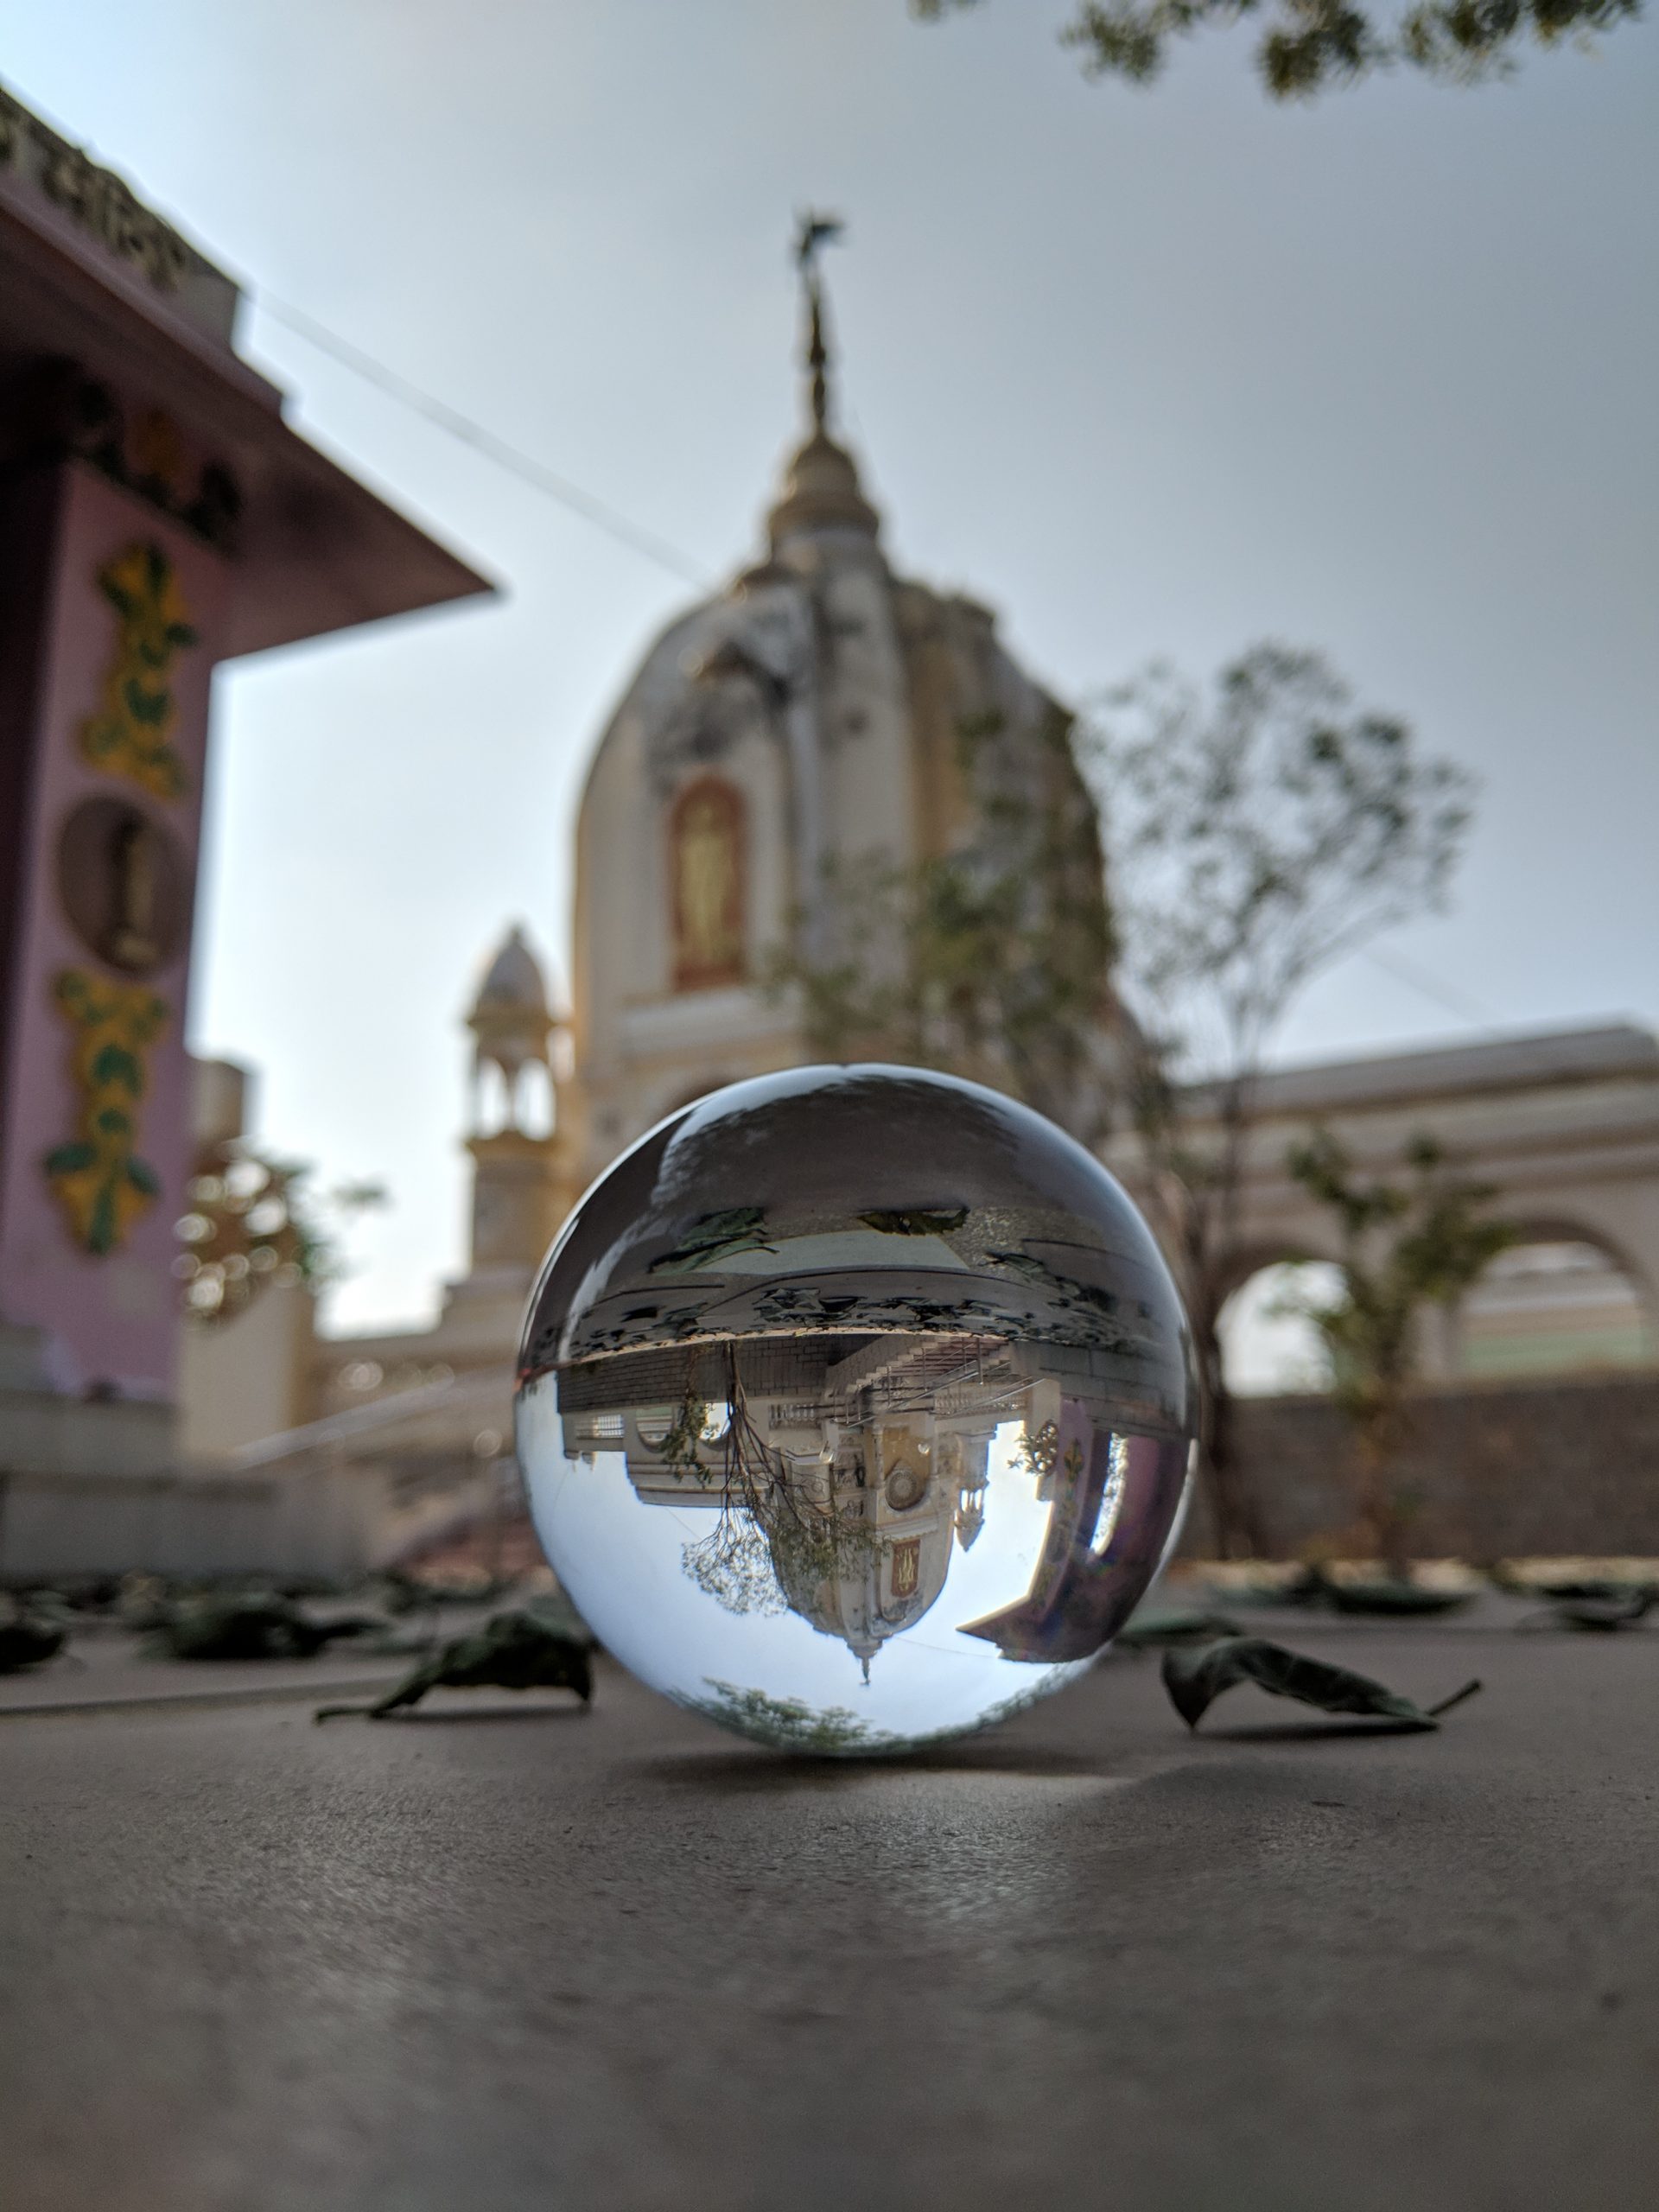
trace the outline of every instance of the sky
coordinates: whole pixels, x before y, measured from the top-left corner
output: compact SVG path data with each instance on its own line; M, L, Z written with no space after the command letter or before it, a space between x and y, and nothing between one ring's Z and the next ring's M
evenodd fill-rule
M1366 704L1396 712L1480 779L1479 817L1450 908L1323 976L1285 1023L1275 1056L1297 1059L1603 1019L1657 1020L1659 570L1659 25L1637 25L1471 93L1391 76L1300 108L1267 103L1236 33L1187 47L1153 91L1086 82L1054 39L1065 0L995 0L930 27L896 0L0 0L0 79L133 184L251 288L241 347L289 392L291 420L500 583L499 598L250 658L220 671L191 1029L194 1048L257 1068L258 1139L331 1180L382 1179L392 1203L356 1227L331 1327L421 1324L465 1261L464 1013L482 960L514 919L565 969L572 820L590 750L645 644L694 590L396 403L276 319L286 302L610 504L715 580L747 558L798 414L789 228L809 203L848 219L830 266L848 429L900 569L994 603L1014 649L1058 694L1080 703L1158 656L1200 677L1262 637L1324 649Z

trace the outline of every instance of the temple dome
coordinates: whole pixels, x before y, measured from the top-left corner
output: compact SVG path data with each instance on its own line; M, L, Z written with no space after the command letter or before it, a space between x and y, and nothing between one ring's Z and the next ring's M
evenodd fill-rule
M551 1012L544 973L524 936L522 925L515 924L487 968L474 1003L473 1014L518 1012L544 1017Z
M877 512L863 496L855 464L849 452L817 427L795 452L789 462L782 494L767 516L767 534L775 554L788 538L824 528L851 529L874 539L880 529Z
M912 871L955 856L988 872L1027 868L1032 821L1046 823L1062 855L1033 878L1033 898L1106 928L1094 804L1071 751L1066 711L1009 652L988 607L894 572L855 458L836 434L824 304L815 263L803 259L807 416L766 517L767 552L672 620L649 646L607 723L589 766L578 812L570 1035L581 1173L590 1177L665 1113L721 1084L824 1056L808 992L777 986L780 975L839 972L842 962L902 963L903 944L891 901ZM1091 1059L1055 1109L1082 1121L1103 1087Z

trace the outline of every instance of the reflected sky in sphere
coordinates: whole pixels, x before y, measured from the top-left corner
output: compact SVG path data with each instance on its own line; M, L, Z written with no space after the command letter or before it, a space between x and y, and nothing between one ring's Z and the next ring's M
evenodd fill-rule
M1039 1116L977 1087L911 1070L798 1070L717 1093L650 1133L590 1194L551 1254L526 1325L518 1440L538 1534L556 1573L603 1644L649 1685L714 1719L778 1747L840 1754L890 1751L982 1725L1058 1687L1093 1660L1141 1596L1167 1545L1185 1480L1193 1405L1185 1321L1161 1259L1128 1199L1090 1156Z

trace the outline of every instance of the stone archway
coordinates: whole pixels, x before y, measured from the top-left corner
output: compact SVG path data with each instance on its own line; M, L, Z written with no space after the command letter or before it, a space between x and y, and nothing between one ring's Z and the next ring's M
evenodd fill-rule
M1625 1248L1595 1223L1571 1214L1545 1213L1516 1216L1516 1239L1463 1300L1452 1321L1452 1360L1455 1373L1471 1381L1491 1382L1522 1376L1565 1377L1652 1368L1659 1360L1659 1331L1651 1287Z
M1291 1311L1298 1302L1330 1297L1339 1287L1336 1262L1330 1251L1263 1248L1241 1256L1219 1315L1224 1366L1230 1390L1236 1399L1322 1393L1328 1381L1325 1363L1313 1325Z

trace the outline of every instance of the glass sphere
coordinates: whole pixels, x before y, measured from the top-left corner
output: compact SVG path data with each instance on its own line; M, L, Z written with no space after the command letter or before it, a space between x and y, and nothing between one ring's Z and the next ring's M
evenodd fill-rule
M1085 1150L1033 1111L977 1085L918 1070L842 1065L803 1069L738 1084L692 1103L640 1139L584 1198L549 1255L527 1315L517 1402L518 1443L538 1535L556 1574L603 1645L643 1681L688 1709L780 1748L849 1756L895 1751L984 1725L1056 1688L1089 1665L1135 1605L1166 1554L1185 1488L1196 1407L1185 1316L1155 1242L1122 1189Z

